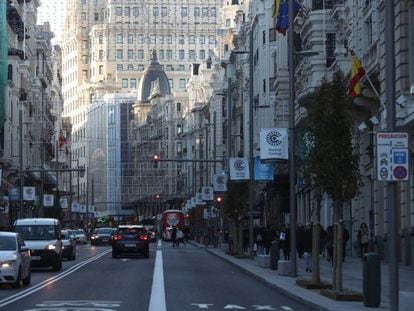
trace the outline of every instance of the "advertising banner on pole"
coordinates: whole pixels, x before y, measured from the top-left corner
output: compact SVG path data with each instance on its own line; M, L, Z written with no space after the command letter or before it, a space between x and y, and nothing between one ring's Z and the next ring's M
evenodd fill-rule
M53 207L54 205L54 195L52 194L44 194L43 197L43 206L46 207Z
M60 207L63 209L68 209L68 198L66 197L61 197L59 200Z
M213 187L207 186L209 187L202 187L202 200L205 201L213 201L214 199L214 194Z
M400 132L377 132L377 181L407 181L409 178L409 166L408 137L408 133Z
M254 162L254 176L256 181L273 181L274 179L274 163L262 163L259 157L255 157Z
M203 195L200 191L199 193L196 193L196 205L203 205L206 203L203 200Z
M23 200L30 201L34 201L35 199L35 187L23 187Z
M230 165L230 179L233 180L247 180L250 178L249 167L248 159L246 158L231 158L229 159Z
M20 188L18 187L10 187L8 191L9 191L9 197L10 201L15 201L20 200Z
M262 160L275 159L279 159L288 160L288 133L286 128L269 128L267 129L260 129L260 157Z
M218 173L213 175L213 181L212 179L213 188L214 192L226 192L227 190L227 180L228 178L226 173L224 172L220 173Z
M196 197L192 197L191 200L191 207L194 208L195 208L197 204Z

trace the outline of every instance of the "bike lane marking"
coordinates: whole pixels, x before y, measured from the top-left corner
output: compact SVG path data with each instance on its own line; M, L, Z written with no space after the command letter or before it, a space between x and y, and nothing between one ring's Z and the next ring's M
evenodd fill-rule
M166 305L165 290L164 283L163 260L161 246L161 240L159 240L157 246L156 256L154 268L152 288L151 289L151 293L149 307L149 311L167 311Z

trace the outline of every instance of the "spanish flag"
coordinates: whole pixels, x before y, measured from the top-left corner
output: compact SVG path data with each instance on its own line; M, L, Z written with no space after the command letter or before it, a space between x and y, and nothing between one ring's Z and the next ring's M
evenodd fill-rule
M280 4L280 0L274 0L274 4L273 9L272 17L277 17Z
M360 82L361 80L365 75L365 71L361 64L361 62L357 56L355 55L354 51L351 50L352 61L351 76L349 86L349 93L351 97L355 97L361 94L361 86Z

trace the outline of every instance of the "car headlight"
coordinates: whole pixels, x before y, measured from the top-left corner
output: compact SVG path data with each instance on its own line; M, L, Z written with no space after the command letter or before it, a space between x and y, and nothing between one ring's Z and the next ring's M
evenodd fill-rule
M16 262L15 260L10 260L6 261L0 262L0 267L3 268L9 268L14 266Z
M56 245L54 244L49 244L47 247L48 250L55 250L56 249Z

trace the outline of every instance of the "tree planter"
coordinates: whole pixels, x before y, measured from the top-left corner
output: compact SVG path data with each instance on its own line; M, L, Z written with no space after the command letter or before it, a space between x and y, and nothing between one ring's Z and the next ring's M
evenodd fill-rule
M341 301L363 301L363 297L361 293L347 289L343 289L343 291L338 291L331 289L321 289L320 293L324 296L334 300Z
M332 287L332 285L328 283L322 282L318 283L313 283L311 279L297 279L296 281L296 285L303 288L308 289L331 289Z

